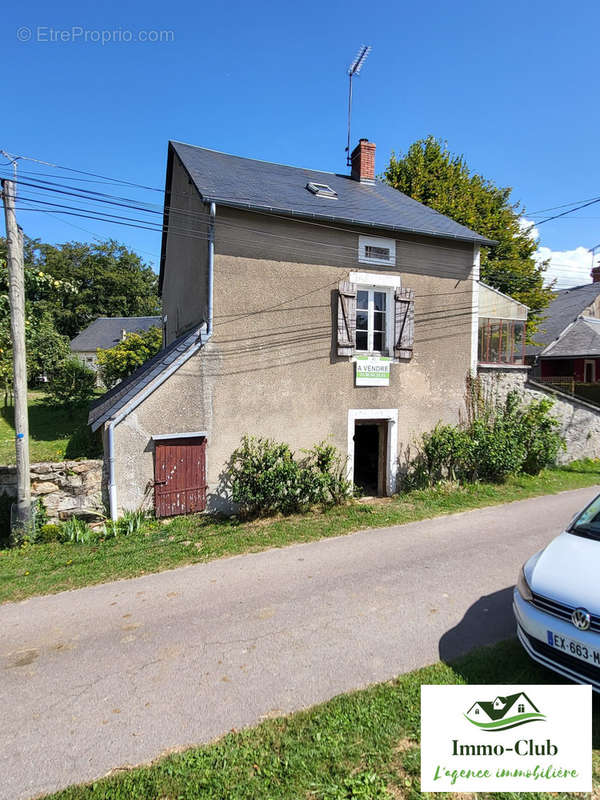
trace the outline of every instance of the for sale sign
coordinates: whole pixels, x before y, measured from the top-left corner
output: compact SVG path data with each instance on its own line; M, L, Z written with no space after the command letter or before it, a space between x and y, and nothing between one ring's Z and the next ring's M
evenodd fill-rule
M355 356L356 368L356 386L389 386L391 358L378 356Z

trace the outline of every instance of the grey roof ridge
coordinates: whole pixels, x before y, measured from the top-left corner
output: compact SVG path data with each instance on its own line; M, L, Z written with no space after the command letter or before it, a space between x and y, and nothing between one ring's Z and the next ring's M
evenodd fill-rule
M123 319L127 320L136 319L161 319L160 315L154 314L148 314L146 315L124 316L108 316L102 315L98 317L90 323L90 325L99 320L119 320Z
M198 350L203 346L202 334L207 330L204 322L201 326L196 326L176 339L171 345L133 373L124 388L131 387L121 395L118 391L120 384L115 387L115 401L106 409L94 418L94 409L100 407L107 399L102 397L91 407L88 422L94 432L105 423L114 417L116 413L125 409L129 414L135 406L127 411L127 406L147 387L152 386L152 391L158 388L168 376L163 374L173 367L172 371L176 371ZM170 360L164 360L181 348L181 352Z
M479 279L478 283L488 289L498 294L503 297L521 305L528 310L530 310L530 307L520 301L517 300L513 297L501 291Z
M307 168L295 165L271 161L264 159L259 159L250 157L242 156L213 148L203 147L179 140L169 139L169 143L174 144L178 144L196 149L207 150L211 152L232 157L256 162L266 164L286 167L292 169L296 169L319 174L328 174L343 177L350 177L341 173L337 173L330 170L320 170L312 168Z
M552 348L558 344L561 340L576 323L581 315L579 315L567 325L555 339L540 352L540 357L549 354Z

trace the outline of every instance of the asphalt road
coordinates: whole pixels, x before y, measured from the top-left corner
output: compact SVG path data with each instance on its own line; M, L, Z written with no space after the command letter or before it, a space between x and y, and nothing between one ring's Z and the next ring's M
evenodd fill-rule
M169 749L204 742L224 732L311 705L345 692L513 635L510 594L521 562L550 540L598 490L591 488L400 526L253 554L0 606L0 686L0 798L25 798L102 776L114 768L149 761Z

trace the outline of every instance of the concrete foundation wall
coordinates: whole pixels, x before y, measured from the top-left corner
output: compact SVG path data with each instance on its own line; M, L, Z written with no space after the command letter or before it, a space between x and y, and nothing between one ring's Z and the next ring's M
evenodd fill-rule
M228 459L244 433L287 441L296 451L328 438L346 457L348 450L348 418L350 409L395 409L398 420L393 435L401 459L420 433L432 428L438 421L456 422L464 403L465 378L470 367L474 248L463 243L441 242L431 262L431 239L426 245L415 237L411 240L412 266L422 272L358 263L358 233L218 209L214 285L214 334L209 343L114 429L119 508L126 509L152 502L154 435L207 430L207 463L210 509L230 507L222 482ZM400 274L403 286L415 290L415 341L412 361L391 364L390 387L355 387L353 360L336 355L337 286L351 271ZM169 267L174 276L179 273L176 260Z
M560 421L561 431L566 441L566 450L559 453L559 463L567 463L577 459L590 458L595 459L600 458L600 409L549 388L543 388L534 382L528 382L528 368L510 370L480 369L479 374L482 381L487 390L504 398L509 391L516 390L522 393L525 401L549 398L554 402L552 413Z

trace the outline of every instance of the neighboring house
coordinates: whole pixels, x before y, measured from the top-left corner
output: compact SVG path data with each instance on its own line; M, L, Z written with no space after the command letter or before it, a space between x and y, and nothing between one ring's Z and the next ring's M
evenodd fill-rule
M600 267L592 270L592 283L556 292L554 300L547 309L539 331L535 335L536 345L528 345L526 349L527 362L532 366L531 375L535 380L567 387L569 383L592 384L600 381Z
M138 332L144 332L155 326L160 328L162 324L161 317L155 316L145 317L100 317L94 321L71 341L70 346L72 352L94 371L98 371L97 360L97 350L111 348L124 339L129 333Z
M251 160L174 142L169 143L160 280L166 348L94 404L89 417L93 430L103 430L111 513L137 507L153 496L158 516L232 507L227 482L227 461L245 433L285 441L297 452L327 439L347 458L348 476L370 494L389 495L395 490L399 463L404 463L418 436L442 421L455 424L464 405L466 375L477 371L479 293L479 247L494 243L375 179L375 145L363 139L352 153L352 175L341 175ZM511 359L520 357L520 317L498 311L485 319L507 319Z

